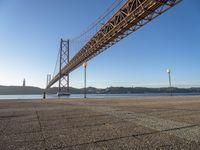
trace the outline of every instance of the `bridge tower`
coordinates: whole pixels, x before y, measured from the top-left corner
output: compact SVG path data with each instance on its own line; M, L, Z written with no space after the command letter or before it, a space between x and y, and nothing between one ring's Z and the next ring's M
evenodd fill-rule
M62 72L61 71L64 66L69 63L69 42L70 44L69 40L65 40L61 39L60 44L60 56L59 60L60 58L59 71L59 83L58 96L68 96L70 95L69 90L69 74L62 74Z

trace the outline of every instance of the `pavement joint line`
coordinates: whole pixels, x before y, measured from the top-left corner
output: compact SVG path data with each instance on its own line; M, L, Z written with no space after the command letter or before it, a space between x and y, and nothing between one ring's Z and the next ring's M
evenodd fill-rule
M44 131L54 131L65 130L70 129L83 128L92 127L99 126L103 126L109 124L109 125L116 124L124 122L125 121L119 121L117 122L113 122L109 123L111 122L107 123L109 122L96 124L91 125L93 124L89 125L77 126L73 126L65 128L53 129L47 129ZM49 139L48 137L47 139Z
M117 137L115 138L111 138L99 140L94 141L90 142L87 142L76 144L64 146L58 146L60 147L56 146L54 148L56 149L67 148L79 146L93 144L105 142L109 141L113 141L121 139L133 137L134 139L141 140L141 139L137 137L143 136L155 134L163 132L166 132L164 131L152 131L154 132L150 132L142 133L134 134L130 135Z
M61 113L61 115L45 115L42 117L54 117L63 116L67 116L69 114L67 113L72 113L72 115L76 114L74 115L79 115L81 113L85 113L85 111L80 111L80 112L77 110L79 112L75 113L73 112L75 111L70 111L58 112L55 113ZM42 115L41 114L41 116L42 116Z
M84 118L90 118L97 117L106 116L110 116L106 114L101 114L99 115L92 115L86 116L88 115L82 116L72 117L64 118L67 119L71 119Z
M86 116L88 115L83 116L69 117L65 118L63 115L64 119L67 120L80 118L90 118L97 117L106 116L110 116L106 114L102 115L96 115ZM40 119L41 122L52 121L62 120L63 118L55 119L57 118L51 118L47 119ZM66 114L66 116L67 116L67 115Z
M11 118L9 118L8 121L5 126L0 132L0 134L2 137L5 133L6 128L7 130L9 123L10 125L11 119ZM11 113L14 114L14 112Z
M44 142L45 146L45 150L47 150L46 146L47 148L47 145L46 140L44 135L43 132L41 124L39 117L39 116L36 106L34 106L35 112L37 116L38 122L40 127L40 131L42 135L43 140L42 141Z
M17 108L13 108L2 110L0 111L3 112L10 112L10 110L17 112L26 111L35 111L35 108L33 107L28 107L30 108L24 107L19 107L21 108L15 107ZM39 105L38 109L39 111L42 110L56 110L54 109L61 110L67 110L65 109L64 109L62 105L58 106L52 105L52 107L40 107ZM35 107L38 107L35 105L34 103Z
M166 132L175 130L179 130L187 128L196 127L198 126L196 125L188 125L190 126L186 126L180 127L172 128L160 131L162 132Z
M15 133L7 134L10 135L16 135L27 134L31 134L34 133L32 134L36 133L40 133L42 132L37 130L35 131L25 132Z
M196 111L200 112L200 110L192 109L182 109L178 108L180 109L176 108L177 109L171 108L165 108L151 107L145 107L131 106L118 106L115 108L122 108L123 109L129 107L127 108L132 108L145 109L143 108L150 110L155 109L160 110L164 110L169 111L176 110L180 111L178 110L183 111L183 110L186 111L192 111L196 112ZM98 106L100 106L99 104ZM107 106L106 104L105 106Z
M191 113L189 114L176 115L169 115L167 116L168 118L173 117L179 117L184 115L185 116L195 115L197 113Z
M37 142L44 142L44 140L24 140L22 141L15 141L15 143L24 143ZM9 144L13 142L3 142Z
M115 124L122 123L124 121L119 121L117 122L110 122L100 123L88 125L79 126L71 127L74 128L81 128L88 127L99 126L103 126L108 124L112 125L110 124Z
M173 146L169 144L165 144L167 145L162 145L155 148L165 148Z
M123 136L114 138L110 138L106 139L98 140L90 142L87 142L76 144L64 146L58 146L60 147L56 146L54 148L56 149L67 148L79 146L85 145L92 144L100 143L108 141L112 141L121 139L126 138L135 137L132 135L128 135L130 136Z
M100 112L107 112L109 115L126 120L130 122L133 122L144 127L146 127L154 130L161 131L166 130L168 134L176 136L180 138L183 138L187 140L192 141L199 142L200 140L200 127L196 125L192 125L187 123L174 121L166 119L159 118L141 113L132 112L128 111L115 111L115 109L110 106L105 106L103 107L98 105L98 104L93 107L92 107L90 103L76 102L77 105L80 105L90 110L94 110ZM177 130L171 130L175 128L177 128ZM188 127L190 128L183 128L185 127L189 126ZM73 103L75 102L70 102Z

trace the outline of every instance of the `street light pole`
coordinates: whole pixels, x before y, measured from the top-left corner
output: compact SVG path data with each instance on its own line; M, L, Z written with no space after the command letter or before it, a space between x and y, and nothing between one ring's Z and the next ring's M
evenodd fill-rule
M171 96L172 96L172 92L171 79L171 70L169 69L167 69L167 71L169 79L169 84Z
M85 62L83 63L84 71L84 98L86 98L86 74L87 62Z
M46 92L44 90L43 95L43 99L46 99Z

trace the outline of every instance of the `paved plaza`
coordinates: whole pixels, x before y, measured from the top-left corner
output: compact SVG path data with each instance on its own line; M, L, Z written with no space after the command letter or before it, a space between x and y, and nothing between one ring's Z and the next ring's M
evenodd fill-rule
M39 100L0 100L0 149L5 150L12 150L16 149L23 150L55 150L93 150L144 149L187 149L195 150L200 149L200 97L194 96L174 97L141 97L119 98L91 99L61 99Z

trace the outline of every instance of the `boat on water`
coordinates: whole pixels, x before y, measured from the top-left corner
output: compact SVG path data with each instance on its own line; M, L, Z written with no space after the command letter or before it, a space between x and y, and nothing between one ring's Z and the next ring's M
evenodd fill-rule
M58 92L57 95L57 96L61 97L59 96L70 96L70 93L62 92Z

